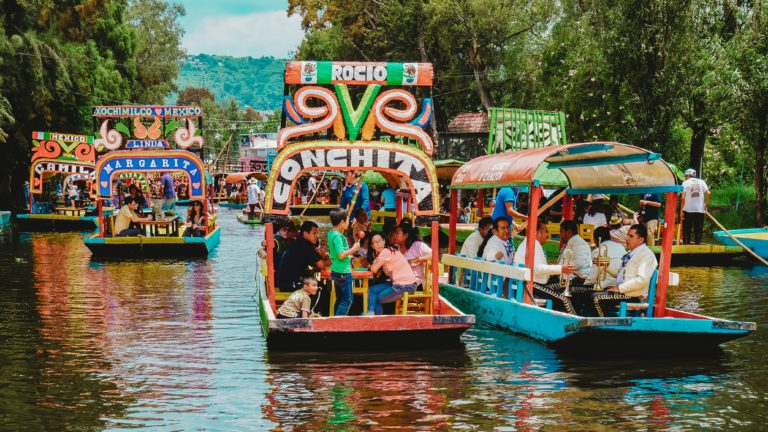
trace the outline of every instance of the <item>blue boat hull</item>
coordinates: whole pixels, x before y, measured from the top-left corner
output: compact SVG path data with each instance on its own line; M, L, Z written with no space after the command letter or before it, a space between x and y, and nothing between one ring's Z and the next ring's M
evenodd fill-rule
M98 216L66 216L50 214L18 214L16 218L20 231L91 231L97 228L98 224Z
M10 223L11 216L11 212L7 211L0 211L0 225L5 225Z
M763 258L768 258L768 229L764 228L750 228L748 229L729 230L729 232L738 238L738 240L748 247L758 255ZM717 231L713 233L723 244L731 246L737 246L737 243L732 239L723 231ZM766 238L751 238L748 236L740 236L743 235L752 235L763 236Z
M571 315L446 284L440 284L440 294L466 314L474 314L479 320L496 327L546 342L554 348L578 354L592 353L609 354L637 354L641 351L650 351L662 354L672 352L713 351L720 344L749 335L755 328L755 324L711 319L622 317L610 318L596 318Z

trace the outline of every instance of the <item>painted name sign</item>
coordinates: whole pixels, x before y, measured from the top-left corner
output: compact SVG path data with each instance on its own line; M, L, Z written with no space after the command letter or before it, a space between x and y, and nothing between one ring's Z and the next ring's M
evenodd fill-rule
M309 61L293 61L286 64L285 84L376 84L402 86L432 86L433 72L432 65L427 63L377 63L355 62Z
M152 149L159 148L168 148L167 140L128 140L126 144L126 148L131 149L137 149L148 148Z
M97 164L98 191L100 196L106 198L110 197L110 193L112 176L127 171L183 171L189 175L190 183L190 194L193 199L204 197L203 169L199 161L192 153L178 151L178 155L163 155L142 156L143 152L136 152L130 155L111 153L103 157ZM162 153L169 153L167 150Z
M73 174L82 174L86 176L91 176L94 172L94 168L93 164L88 165L76 162L65 162L40 160L34 163L31 173L31 187L30 189L32 193L42 193L43 181L44 173Z
M106 118L137 117L144 118L167 117L199 117L203 115L203 111L201 107L187 106L96 106L93 111L93 117Z
M272 208L276 213L286 211L294 182L302 171L318 168L333 169L364 168L394 172L402 175L410 182L419 213L428 213L434 211L434 194L432 181L434 176L421 158L393 148L388 149L378 148L357 148L342 147L338 148L317 148L301 150L281 160L278 167L274 167L272 173L274 177L272 196L273 200Z
M61 133L53 132L34 131L32 134L32 138L36 140L50 140L67 142L86 143L93 143L93 136L84 135L80 135Z

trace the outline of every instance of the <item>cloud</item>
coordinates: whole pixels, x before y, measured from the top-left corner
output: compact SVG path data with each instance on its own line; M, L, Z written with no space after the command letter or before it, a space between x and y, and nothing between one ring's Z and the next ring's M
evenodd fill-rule
M296 50L302 39L304 34L301 28L301 18L297 16L288 17L286 11L260 12L237 16L209 16L197 21L194 27L185 26L186 33L183 40L183 45L189 54L206 54L227 55L239 57L246 56L258 57L263 56L271 56L279 58L284 58L292 51Z

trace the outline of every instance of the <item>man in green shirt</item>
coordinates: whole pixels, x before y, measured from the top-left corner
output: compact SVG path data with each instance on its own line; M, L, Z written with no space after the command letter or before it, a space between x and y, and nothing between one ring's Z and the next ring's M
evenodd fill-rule
M345 234L349 223L345 211L340 209L330 212L330 219L333 227L328 234L328 246L331 263L331 274L335 286L337 299L334 311L335 316L340 316L347 315L351 306L353 297L352 290L352 270L350 257L361 248L358 239L350 249Z

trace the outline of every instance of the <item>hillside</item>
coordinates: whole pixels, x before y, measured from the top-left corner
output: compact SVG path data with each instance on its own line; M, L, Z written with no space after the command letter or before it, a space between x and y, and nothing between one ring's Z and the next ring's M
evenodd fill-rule
M223 103L232 98L236 99L241 106L249 105L257 110L273 110L279 108L281 101L283 89L283 73L285 60L271 57L235 57L202 54L190 56L183 62L180 73L176 83L180 90L188 86L199 87L206 87L216 96L217 102ZM166 102L171 103L176 103L176 94L171 94Z

